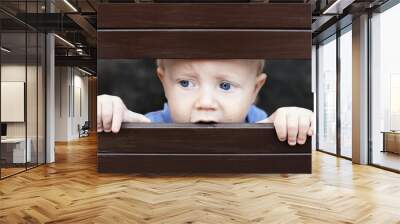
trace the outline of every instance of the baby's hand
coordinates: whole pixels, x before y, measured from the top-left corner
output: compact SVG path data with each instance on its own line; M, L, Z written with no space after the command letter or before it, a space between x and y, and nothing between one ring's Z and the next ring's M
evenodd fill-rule
M151 122L148 118L141 114L136 113L129 110L127 108L123 102L120 97L115 96L107 95L101 95L97 97L97 132L103 132L101 131L117 133L120 130L122 122Z
M270 116L268 118L258 122L259 123L273 123L275 127L278 138L282 141L284 141L287 139L289 145L303 144L306 142L307 136L313 136L314 116L313 112L309 110L304 108L294 107L282 107L277 110Z

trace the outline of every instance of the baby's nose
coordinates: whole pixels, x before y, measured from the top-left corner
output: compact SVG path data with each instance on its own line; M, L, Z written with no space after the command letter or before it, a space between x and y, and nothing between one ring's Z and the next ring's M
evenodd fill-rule
M214 95L211 91L203 91L198 98L198 99L196 102L196 108L197 110L214 111L217 109L217 104Z

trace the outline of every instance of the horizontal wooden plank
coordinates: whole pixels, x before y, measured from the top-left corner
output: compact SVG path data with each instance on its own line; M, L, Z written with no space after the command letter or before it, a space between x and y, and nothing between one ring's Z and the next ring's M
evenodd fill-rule
M98 59L127 59L150 58L175 58L186 59L190 58L203 59L311 59L311 32L284 31L264 30L137 30L119 31L114 32L108 31L98 31Z
M119 29L126 28L219 28L223 29L228 28L244 28L267 29L311 29L311 8L309 4L275 4L253 3L235 3L229 4L203 3L199 4L193 3L188 4L182 3L163 3L159 4L155 3L147 4L115 4L105 3L99 5L98 12L97 23L98 29L110 29L115 28Z
M192 173L311 173L311 155L306 154L298 155L272 155L240 156L230 155L192 156L184 155L180 156L172 155L154 155L150 156L142 155L106 155L100 154L98 157L98 171L104 173Z
M98 152L103 153L162 153L167 154L174 153L197 154L205 154L209 153L214 154L242 154L257 153L262 154L307 153L311 153L311 139L309 138L304 145L289 146L287 142L282 142L278 139L274 128L272 124L228 124L173 124L151 123L146 124L140 123L134 124L125 124L118 134L108 133L98 133Z

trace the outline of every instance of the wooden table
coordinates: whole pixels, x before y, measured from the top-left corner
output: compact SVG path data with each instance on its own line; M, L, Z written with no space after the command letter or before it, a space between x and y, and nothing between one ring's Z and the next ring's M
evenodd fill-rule
M381 152L390 152L398 154L400 154L400 131L384 131L380 133L383 133L383 151Z

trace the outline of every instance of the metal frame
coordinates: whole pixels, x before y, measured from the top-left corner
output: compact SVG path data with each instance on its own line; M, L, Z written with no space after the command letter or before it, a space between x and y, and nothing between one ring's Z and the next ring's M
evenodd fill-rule
M341 54L340 56L340 51L341 39L340 41L341 34L341 30L337 30L336 33L336 154L340 156L341 156L341 116L340 112L341 106L340 108L341 100L341 96L340 92L341 88L340 89L341 75L341 66L340 61Z
M371 25L372 14L373 13L369 12L368 17L368 55L367 53L368 61L368 77L367 75L368 83L368 97L368 147L368 155L367 162L372 165L372 152L373 154L372 147L372 115L371 110L372 112L372 106L371 99L372 99L371 95L372 91L371 79L372 63L371 65L372 47L372 43L371 39L372 35L371 30L372 32Z

